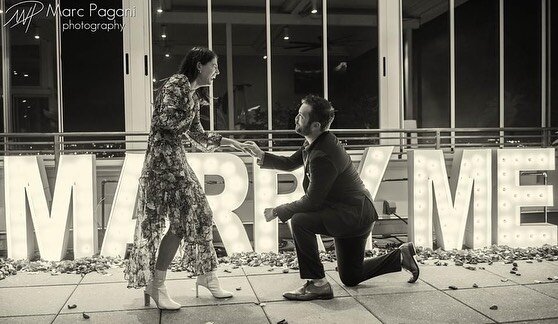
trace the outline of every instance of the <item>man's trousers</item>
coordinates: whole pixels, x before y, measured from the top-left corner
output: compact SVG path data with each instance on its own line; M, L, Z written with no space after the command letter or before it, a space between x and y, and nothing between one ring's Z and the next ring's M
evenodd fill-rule
M377 214L371 201L367 197L363 196L355 199L350 204L338 203L326 207L322 210L295 214L291 219L291 223L299 265L301 279L318 279L326 277L319 255L316 234L326 235L334 238L339 274L342 283L347 286L354 286L368 279L387 273L401 271L400 253L399 249L381 256L365 259L364 254L366 242L374 223L377 219Z

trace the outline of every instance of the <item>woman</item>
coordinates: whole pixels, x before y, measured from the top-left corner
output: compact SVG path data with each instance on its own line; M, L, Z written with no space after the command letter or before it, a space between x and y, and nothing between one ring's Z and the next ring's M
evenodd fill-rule
M173 300L167 293L165 285L166 272L180 244L181 246L181 263L192 274L198 276L196 284L196 297L199 285L208 288L214 297L219 298L233 297L231 293L222 289L214 271L217 266L217 259L212 240L212 212L201 186L187 161L185 149L181 143L184 138L189 139L192 145L205 152L210 152L221 146L231 146L241 150L240 142L213 133L205 132L200 122L200 102L208 99L203 91L219 73L216 54L206 48L195 47L186 56L177 74L170 77L159 91L155 104L145 161L141 176L134 244L125 272L129 288L138 288L146 286L144 298L147 307L152 297L159 309L178 309L182 306ZM162 237L167 218L169 222L169 231Z

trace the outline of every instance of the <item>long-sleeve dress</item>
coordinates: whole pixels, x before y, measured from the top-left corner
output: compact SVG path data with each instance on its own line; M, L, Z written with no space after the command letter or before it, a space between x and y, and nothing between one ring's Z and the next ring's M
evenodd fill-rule
M157 95L148 142L146 156L139 183L139 194L136 212L137 218L133 247L127 264L124 271L129 288L145 287L154 273L158 249L168 220L170 226L169 230L184 238L179 250L182 264L191 274L198 275L214 270L218 263L212 240L212 227L213 215L201 185L187 162L186 151L182 143L183 138L189 139L193 146L205 152L211 152L220 145L221 136L215 133L205 132L200 122L200 100L190 87L189 81L185 75L177 74L169 78Z

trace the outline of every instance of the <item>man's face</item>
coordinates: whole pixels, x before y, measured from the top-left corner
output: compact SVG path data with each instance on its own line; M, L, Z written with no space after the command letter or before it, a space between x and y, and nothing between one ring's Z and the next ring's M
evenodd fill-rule
M297 115L295 118L295 132L303 136L308 135L311 133L311 124L309 119L310 112L312 108L311 106L305 103L303 103L300 107Z

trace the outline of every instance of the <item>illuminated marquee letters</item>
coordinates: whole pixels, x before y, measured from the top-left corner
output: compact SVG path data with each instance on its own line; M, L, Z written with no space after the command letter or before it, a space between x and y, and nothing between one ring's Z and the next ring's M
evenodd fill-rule
M114 257L119 256L123 257L125 254L126 244L133 241L136 219L133 219L135 209L140 177L143 165L145 154L131 154L127 153L125 158L116 190L101 250L101 255Z
M303 167L291 172L263 169L259 167L254 158L253 163L254 193L254 218L255 252L278 252L278 219L266 222L264 215L265 208L272 208L285 203L299 199L304 194L302 186L303 174ZM295 177L296 181L294 191L284 194L278 194L278 178L279 174L290 174ZM285 154L275 153L279 155L287 156L291 154Z
M383 147L374 147L366 148L358 168L360 176L363 181L365 186L371 194L373 199L375 198L384 175L389 161L394 148L393 146L387 146ZM372 249L372 232L367 241L365 249Z
M431 247L433 243L432 230L436 230L437 244L446 249L461 248L464 243L469 247L480 248L494 243L512 246L539 246L543 244L557 244L557 226L549 224L520 224L520 208L524 206L553 206L553 190L551 185L520 185L520 171L555 170L555 154L552 148L531 149L483 149L457 150L454 155L451 180L448 180L443 152L439 150L416 150L408 152L409 236L419 246ZM61 155L58 167L55 190L52 199L42 159L36 156L8 156L4 157L6 215L8 250L8 257L15 259L29 258L33 250L33 234L37 239L37 245L44 260L60 260L65 254L69 229L68 216L72 214L74 253L75 258L90 256L96 252L97 242L95 157L91 155ZM188 153L188 161L203 187L207 176L221 176L224 181L224 192L206 196L214 214L214 221L228 253L253 251L241 220L234 212L245 201L248 190L248 173L244 163L237 155L225 153ZM303 168L288 172L260 169L254 161L254 247L257 252L278 252L278 221L266 222L263 216L264 209L299 199L303 194L302 184ZM116 191L101 254L109 256L124 255L126 243L132 242L135 223L133 217L137 196L138 182L144 158L144 154L127 154ZM394 147L370 147L365 150L358 169L365 185L375 198ZM278 174L291 174L298 182L291 193L278 194ZM324 249L318 235L319 248Z
M213 153L209 154L199 153L194 154L188 154L188 161L190 165L195 173L203 188L205 185L205 175L218 175L223 178L225 186L223 192L217 195L208 195L207 198L213 212L215 224L220 234L222 240L228 253L247 252L253 251L246 232L240 219L233 211L237 209L245 200L248 190L248 177L247 170L243 161L237 156L233 154L221 153Z
M205 175L218 175L224 178L225 190L218 195L209 195L207 198L214 215L214 220L226 249L229 253L253 251L241 221L233 211L241 205L246 197L248 189L248 175L244 163L235 155L223 153L197 154L188 154L188 161L203 188L205 184ZM133 242L134 231L136 220L132 219L137 197L138 183L144 159L144 154L127 154L122 170L115 196L106 235L101 251L101 255L112 256L124 256L126 243Z
M255 252L278 252L278 222L277 218L267 223L264 216L264 210L267 208L272 208L301 198L305 194L302 187L303 177L303 167L299 168L290 172L265 169L261 169L257 164L254 158L253 163L254 191L255 198L254 201L254 236ZM290 193L278 194L278 176L281 174L288 174L293 176L296 181L294 190ZM325 251L325 248L321 239L320 235L316 235L319 249ZM285 156L289 156L293 153L275 153L276 155Z
M95 159L93 155L61 155L59 164L51 211L49 212L50 191L42 158L37 156L8 156L4 158L5 165L6 215L8 249L8 257L14 259L22 259L29 258L33 252L33 227L42 259L52 261L60 260L65 256L68 234L68 216L72 205L74 257L79 258L93 255L97 249L97 231L94 213L95 207L94 195L96 187ZM26 197L29 204L30 215L26 213ZM32 224L28 221L31 216Z
M547 185L528 185L520 186L520 171L555 170L555 153L553 148L538 148L536 149L502 149L497 152L498 174L497 179L498 187L498 213L496 231L497 243L499 244L519 247L538 246L545 244L557 245L557 226L549 223L520 225L520 207L527 206L553 206L553 186Z
M476 248L491 245L490 227L491 223L491 151L487 149L457 151L453 163L452 187L453 191L450 191L443 152L439 150L416 150L409 152L408 160L409 188L409 237L419 246L432 247L432 237L433 221L435 226L438 245L446 249L460 249L463 245L467 219L470 208L471 195L474 199L473 214L472 238L467 245ZM433 197L436 197L436 211L433 207Z

